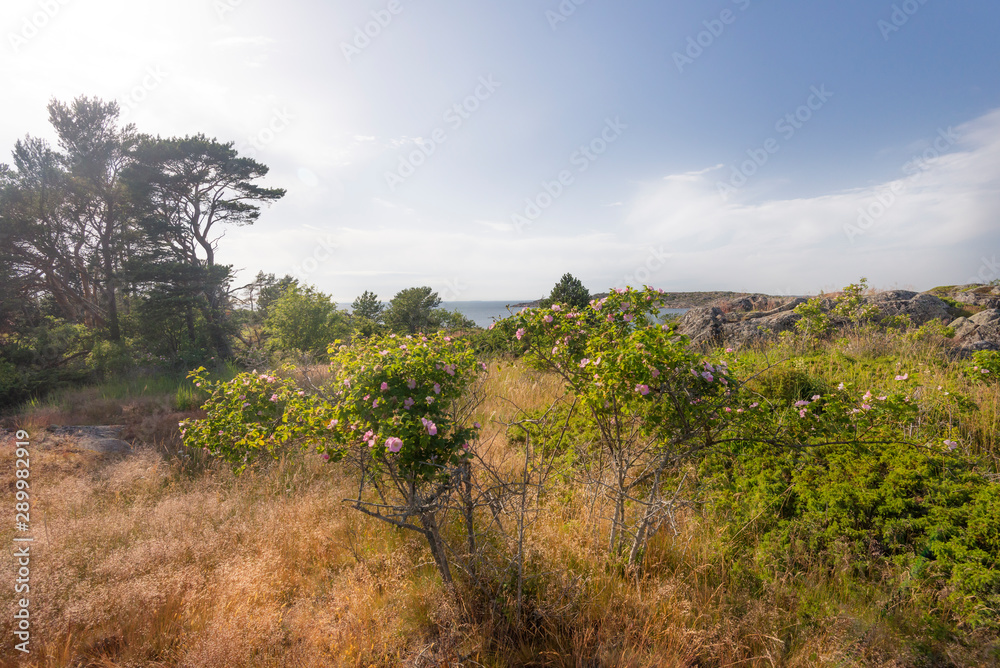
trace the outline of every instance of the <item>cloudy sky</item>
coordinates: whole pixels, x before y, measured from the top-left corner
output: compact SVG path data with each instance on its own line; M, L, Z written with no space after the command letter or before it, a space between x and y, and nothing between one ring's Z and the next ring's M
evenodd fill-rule
M268 184L289 190L253 227L228 231L219 255L249 277L258 271L295 275L346 302L369 288L385 298L406 287L430 284L447 300L512 300L541 296L567 271L594 291L644 282L668 290L724 289L799 294L834 289L865 275L876 287L912 287L1000 279L1000 4L993 0L710 0L522 0L447 2L440 0L171 0L5 0L0 11L0 67L5 103L0 125L0 148L7 152L26 133L51 138L45 104L84 95L119 100L125 120L154 135L208 133L269 165Z

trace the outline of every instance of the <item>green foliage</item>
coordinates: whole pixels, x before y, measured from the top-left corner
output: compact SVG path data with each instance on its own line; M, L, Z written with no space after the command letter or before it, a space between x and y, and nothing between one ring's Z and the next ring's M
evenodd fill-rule
M332 364L337 371L333 386L336 390L330 428L335 442L362 445L371 454L369 464L382 475L398 475L413 483L425 483L448 475L448 468L464 461L477 434L477 427L459 422L456 407L466 390L485 366L478 362L470 342L438 333L432 336L383 336L336 348Z
M277 280L273 274L265 274L260 271L257 278L258 288L258 294L256 307L258 315L262 321L266 320L270 312L271 306L292 287L298 287L299 281L288 274Z
M747 385L749 389L769 402L786 406L800 400L809 399L818 394L824 394L828 392L829 388L823 379L801 369L780 367L769 372L764 373Z
M352 316L365 319L375 323L380 323L385 306L378 298L376 294L366 290L362 295L356 298L352 304Z
M822 308L823 296L817 296L810 299L805 303L800 304L793 309L794 313L802 316L795 324L797 331L806 336L812 338L822 337L828 333L832 327L829 316Z
M845 318L855 325L870 321L878 315L878 308L873 304L865 302L864 295L869 286L866 278L861 278L858 283L851 284L843 288L841 295L836 298L832 311L835 315Z
M0 359L0 407L15 405L27 400L31 395L31 384L24 372L8 360Z
M680 424L693 420L709 420L714 408L707 408L700 400L725 395L730 389L725 364L714 366L701 355L688 349L686 338L657 322L661 293L650 289L641 292L628 288L594 301L580 312L555 304L549 309L536 308L519 315L515 339L527 340L528 348L525 358L536 367L557 372L584 405L600 420L617 420L642 417L643 428L660 434L666 443L675 440L681 430Z
M549 296L540 302L540 306L548 307L554 304L563 304L578 309L584 309L592 299L589 290L583 285L581 281L567 272L553 288Z
M225 460L238 472L262 458L276 458L291 445L308 446L315 443L319 451L339 456L336 447L328 445L328 422L333 409L324 398L301 390L293 380L268 374L242 373L230 381L210 380L206 368L202 367L188 374L195 388L208 395L202 406L207 416L199 420L186 420L180 423L182 439L187 447L204 449L214 456ZM178 402L190 399L191 390L178 393Z
M331 342L346 335L348 331L348 322L345 314L337 310L335 304L329 296L308 286L303 288L292 284L269 308L269 315L266 321L266 330L271 337L274 345L281 350L294 350L310 353L320 353L326 350Z
M478 329L475 321L467 317L458 310L436 309L433 315L433 319L437 326L443 330L456 332L458 331Z
M970 361L966 363L966 374L972 378L982 382L997 382L1000 378L1000 351L985 350L973 352Z
M438 326L434 317L434 312L441 302L440 296L429 287L424 286L405 289L396 294L391 301L383 316L383 322L394 332L398 334L414 334L433 331Z
M950 339L954 337L955 332L954 328L946 326L940 319L934 319L915 329L912 329L905 334L906 340L914 342L931 341L937 339Z
M0 407L14 405L33 397L39 397L53 390L69 385L81 383L91 378L92 370L85 362L90 349L94 344L95 335L90 329L52 316L47 316L30 323L22 323L22 329L14 334L0 337L0 349L3 365L0 369Z
M913 323L911 317L908 315L895 315L882 318L879 324L886 329L893 330L904 331L912 327Z
M477 426L466 407L482 367L476 351L520 353L529 365L561 376L568 393L555 408L530 412L508 435L514 444L531 438L531 451L545 457L551 478L570 485L577 475L600 473L615 507L608 510L612 559L641 565L647 542L664 520L684 479L693 503L729 527L722 540L735 577L750 577L761 586L787 580L793 572L812 579L834 574L849 591L894 605L901 597L925 607L929 622L947 628L1000 626L1000 486L990 478L996 471L973 457L977 435L963 422L980 413L977 403L992 390L955 375L948 390L938 386L938 366L919 365L910 356L916 336L936 338L945 330L940 323L885 338L899 350L890 355L849 357L839 342L813 347L776 367L763 351L701 355L658 318L662 295L658 291L626 289L577 309L561 304L527 310L465 340L444 335L380 335L333 348L332 380L317 393L271 375L243 374L230 383L210 384L201 372L193 377L209 390L205 419L186 424L185 443L208 449L240 468L292 445L312 445L333 460L346 459L364 480L369 496L351 500L357 509L425 534L443 574L448 573L444 545L436 523L461 480L475 480ZM978 381L1000 374L1000 353L981 352L964 369Z
M659 525L668 463L707 448L725 428L733 409L725 410L736 387L724 361L714 362L689 348L687 339L658 321L663 293L649 288L639 292L630 288L617 290L579 310L559 304L524 311L516 317L515 339L527 346L523 359L537 368L558 374L589 418L594 432L600 434L599 446L613 463L615 509L612 522L611 551L637 564L641 559L651 527Z
M92 348L87 358L88 365L92 368L99 379L106 379L118 375L124 374L136 366L136 355L127 341L114 342L106 341L97 341Z
M921 447L900 443L873 445L857 444L779 451L759 446L741 451L738 457L714 457L705 461L703 473L716 475L718 512L727 513L733 532L744 529L740 543L753 552L738 558L754 558L762 569L774 573L814 566L818 560L825 568L849 569L847 574L857 582L881 579L891 572L896 587L924 600L928 606L939 607L937 599L947 599L954 619L966 624L996 626L1000 620L996 613L1000 595L1000 487L972 470L968 462L945 446Z
M515 333L518 327L516 317L507 317L490 324L488 328L475 332L472 336L472 340L480 355L490 357L519 358L526 348L526 345L515 337Z

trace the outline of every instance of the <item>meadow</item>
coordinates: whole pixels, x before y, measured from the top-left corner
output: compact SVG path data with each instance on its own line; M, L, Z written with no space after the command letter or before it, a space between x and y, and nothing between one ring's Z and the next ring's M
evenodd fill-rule
M684 387L711 406L711 413L681 415L713 430L708 441L689 436L664 448L663 432L636 427L631 454L659 464L654 505L649 480L635 473L636 486L613 486L615 450L604 449L601 421L585 409L587 392L536 358L530 341L544 341L547 311L538 309L516 334L526 347L512 355L480 346L473 351L485 367L454 396L455 413L478 426L467 456L459 452L472 504L443 504L435 511L453 577L447 582L424 535L358 510L359 499L371 503L385 469L365 468L358 452L391 464L395 450L364 447L337 451L304 424L302 433L235 467L224 451L198 447L177 425L216 424L227 389L251 378L234 370L202 376L211 388L172 378L110 383L53 394L6 417L5 426L38 435L55 424L123 424L137 446L130 456L103 456L51 439L32 453L33 511L42 518L32 571L32 655L22 658L1 647L5 665L44 666L694 666L988 666L1000 663L1000 532L999 369L953 356L945 328L898 329L859 325L821 339L798 336L742 348L698 351L715 376ZM252 374L268 387L261 401L278 405L279 392L326 395L339 371L323 365ZM615 414L614 424L677 426L676 418L638 403ZM636 402L646 399L653 381L637 382L628 358L621 361ZM866 403L889 405L859 433L856 415ZM629 551L641 520L654 506L658 513L638 550ZM0 453L0 479L14 480L14 454ZM734 385L720 393L705 388L725 377ZM14 558L4 551L0 572L14 573ZM12 637L12 619L0 618L0 636ZM4 609L14 609L12 589L3 588ZM769 435L755 442L744 429ZM630 494L619 508L615 492ZM5 525L0 542L15 537Z

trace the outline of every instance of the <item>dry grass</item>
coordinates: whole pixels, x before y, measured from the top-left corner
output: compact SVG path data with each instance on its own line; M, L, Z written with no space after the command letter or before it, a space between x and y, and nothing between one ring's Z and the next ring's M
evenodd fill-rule
M681 517L676 532L663 531L653 539L643 572L627 572L607 560L605 549L606 528L585 489L567 483L538 501L547 509L530 524L524 553L530 569L522 620L513 619L509 590L498 585L496 598L487 600L472 587L445 592L421 536L396 530L346 508L340 501L354 492L350 477L314 456L295 457L238 477L210 462L174 455L177 415L167 406L121 407L130 433L151 446L125 458L105 457L63 446L35 450L32 455L33 545L31 598L33 654L18 664L9 641L0 646L0 664L44 667L192 666L197 667L520 665L573 666L839 666L914 665L898 653L898 635L862 605L818 608L803 620L801 610L825 584L790 579L766 587L727 564L719 528L691 514ZM504 367L492 372L478 416L499 460L524 461L505 439L503 425L562 396L558 380L516 367ZM12 448L0 450L0 480L13 481ZM12 638L11 614L0 617L0 637ZM15 572L11 552L0 554L0 572ZM34 431L46 425L37 412L23 425ZM13 590L3 587L3 609L12 610ZM5 524L0 540L9 545L14 532ZM974 651L954 659L976 665ZM511 559L501 548L493 559Z

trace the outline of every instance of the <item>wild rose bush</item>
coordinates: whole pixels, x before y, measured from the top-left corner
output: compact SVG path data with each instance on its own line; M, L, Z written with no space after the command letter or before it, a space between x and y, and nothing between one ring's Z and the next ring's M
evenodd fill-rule
M660 292L625 289L576 310L561 304L522 312L503 327L531 365L559 374L588 424L574 433L595 434L602 451L573 470L609 497L611 555L639 565L649 539L671 515L687 471L697 470L687 487L729 520L734 531L727 544L763 574L805 569L812 562L834 570L844 563L857 564L856 578L898 578L898 588L917 581L930 606L944 601L963 624L996 625L1000 590L1000 519L998 485L977 472L961 440L935 412L945 410L932 401L958 399L922 386L919 371L902 372L867 387L837 381L771 386L754 379L763 372L733 350L708 355L689 349L687 339L659 323ZM459 553L442 533L443 514L460 502L474 555L474 503L460 489L476 478L473 453L480 425L470 422L469 395L484 368L467 341L438 336L385 336L332 347L332 380L317 392L300 388L292 380L267 374L242 374L228 383L211 383L202 368L191 376L209 394L206 419L182 423L186 445L205 448L242 470L260 456L276 456L289 444L313 446L332 461L342 461L360 475L356 509L425 536L444 580L451 583L449 556ZM967 371L984 380L996 377L994 356L979 355Z
M333 407L323 397L304 391L293 380L265 373L241 373L230 381L211 381L204 366L188 374L195 386L210 395L201 408L207 413L205 419L184 421L179 424L184 444L188 447L205 449L212 455L229 462L238 473L262 457L276 458L290 443L306 447L314 445L329 458L339 458L343 451L329 441L327 425Z
M361 484L352 505L360 511L401 528L416 531L425 537L445 584L452 582L446 541L441 532L442 514L447 512L461 481L470 481L469 462L480 425L469 421L476 401L466 396L480 373L485 371L469 342L440 333L430 336L383 336L355 342L352 346L331 345L332 367L335 372L329 398L333 406L328 426L332 440L345 444L349 459L357 467ZM464 514L468 536L475 536L471 499L465 498Z
M335 371L330 398L332 406L328 424L330 438L337 443L361 445L368 450L373 465L384 471L389 465L405 478L421 482L431 481L447 475L448 468L459 465L469 457L469 451L478 435L478 427L464 421L458 408L467 389L485 369L468 342L440 333L432 336L385 336L332 347L332 367Z
M202 367L190 375L196 385L211 394L203 406L207 417L180 423L185 445L202 448L230 463L239 472L262 456L277 457L288 445L312 446L328 460L349 463L360 478L358 497L351 502L356 509L400 527L415 530L426 537L445 582L452 581L438 516L446 507L460 477L468 478L468 462L481 425L469 422L471 406L466 396L471 384L487 367L478 361L469 343L440 333L433 336L383 336L357 341L349 347L337 341L330 347L332 379L325 387L304 389L290 379L267 374L245 373L228 382L211 382Z
M532 366L557 373L588 414L614 467L608 479L595 482L610 491L614 507L609 545L613 553L626 554L633 564L641 559L648 537L670 512L663 495L671 467L689 452L709 447L730 421L723 407L732 400L736 387L724 362L714 362L689 348L687 339L658 321L663 304L663 291L625 289L616 290L605 298L592 300L586 308L577 310L563 304L523 311L517 317L515 338L527 347L524 357Z
M708 358L688 348L688 341L671 328L658 322L663 292L650 289L639 291L630 288L616 291L578 311L557 303L546 309L533 309L519 314L515 337L527 345L525 359L533 366L558 373L599 422L633 418L645 434L655 434L667 444L677 444L722 424L723 418L718 409L736 389L724 361L712 363Z

